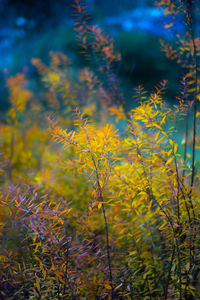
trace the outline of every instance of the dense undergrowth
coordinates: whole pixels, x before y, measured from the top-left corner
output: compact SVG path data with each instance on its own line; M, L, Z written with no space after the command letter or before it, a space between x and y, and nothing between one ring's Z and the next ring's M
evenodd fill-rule
M173 28L173 19L178 14L184 16L187 30L183 37L177 36L177 49L162 43L167 56L178 61L183 67L185 74L177 90L178 104L170 108L164 100L167 82L163 81L156 86L154 92L148 94L142 86L138 87L134 93L138 105L134 110L127 111L116 74L121 55L114 51L113 42L99 27L87 24L87 9L75 0L75 28L82 51L88 60L88 67L80 70L78 76L74 76L73 65L63 53L51 52L49 66L38 59L32 59L33 65L37 68L39 76L36 94L31 91L32 84L23 72L7 79L11 107L5 120L0 126L1 136L0 144L1 152L0 237L1 241L0 256L0 299L198 299L200 295L199 276L200 211L199 170L196 166L196 156L199 146L198 124L199 120L198 103L199 98L198 57L200 52L199 39L195 38L192 21L192 8L183 1L173 1L163 0L158 3L172 19L172 23L165 25L166 29ZM174 137L176 132L176 122L185 119L185 134L182 145L178 145ZM187 121L193 117L193 126ZM91 59L96 67L90 68Z

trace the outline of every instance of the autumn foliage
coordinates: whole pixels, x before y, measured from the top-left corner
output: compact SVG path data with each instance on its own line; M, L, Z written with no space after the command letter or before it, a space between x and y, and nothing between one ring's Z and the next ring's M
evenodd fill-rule
M159 83L150 94L141 85L132 93L137 104L135 108L127 111L116 72L121 58L119 53L114 50L113 40L98 27L89 23L86 7L76 0L74 4L75 30L81 49L88 61L88 66L75 74L71 63L66 55L56 52L50 52L50 61L47 65L38 59L32 59L32 64L37 68L40 88L34 91L32 82L22 73L6 79L11 105L5 120L0 124L1 139L0 144L0 177L1 181L0 204L0 299L198 299L200 295L200 256L199 251L200 235L200 192L199 188L200 172L198 168L199 130L198 102L200 98L199 89L199 71L198 58L200 54L199 39L195 37L192 21L192 11L185 1L160 1L156 4L164 10L165 14L172 16L172 22L165 24L166 30L173 30L176 14L183 16L186 28L182 37L177 33L174 47L162 41L163 50L169 58L174 59L183 67L184 75L177 90L177 104L171 106L165 102L165 92L168 83L165 79ZM185 126L185 133L180 144L177 139L179 133L176 128L178 122ZM95 62L91 68L91 60Z

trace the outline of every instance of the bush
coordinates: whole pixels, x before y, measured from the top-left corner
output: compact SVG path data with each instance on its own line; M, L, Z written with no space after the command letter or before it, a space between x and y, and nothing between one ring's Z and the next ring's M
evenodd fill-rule
M178 36L177 50L163 43L164 50L170 58L175 59L188 71L181 82L179 104L170 106L163 100L167 82L163 81L156 86L154 92L148 94L142 86L138 86L134 94L138 102L138 106L130 111L126 109L116 73L120 59L120 54L115 52L112 39L96 26L87 24L87 12L80 2L75 0L76 16L75 30L86 59L95 59L87 68L74 72L69 59L64 54L51 52L49 66L38 59L32 59L33 65L37 68L40 80L36 96L30 89L32 82L25 78L25 74L21 73L7 79L11 105L7 118L1 125L1 154L0 235L1 239L0 262L0 299L199 299L199 221L200 217L199 192L199 171L196 160L199 139L197 132L199 89L198 67L199 39L194 37L191 7L182 5L177 7L170 1L160 1L159 5L165 9L166 14L184 14L186 18L187 32L183 38ZM176 122L184 119L186 126L183 146L176 142ZM188 121L193 115L193 125L191 129ZM167 24L166 28L172 28L173 24Z

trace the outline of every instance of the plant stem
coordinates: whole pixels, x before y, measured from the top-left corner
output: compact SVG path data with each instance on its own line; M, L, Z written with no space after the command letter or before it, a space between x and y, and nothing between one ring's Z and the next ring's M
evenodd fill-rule
M174 258L175 252L175 247L173 244L173 249L171 258L169 267L168 272L167 281L164 291L164 299L167 300L168 290L169 283L170 281L172 266Z
M197 71L198 73L197 62L197 51L194 34L193 17L193 1L187 1L185 6L186 10L186 21L188 26L193 48L192 57L193 55L193 68L194 74L195 88L193 106L193 135L192 140L193 138L192 145L192 170L190 188L190 194L191 196L193 185L194 185L195 169L195 165L196 145L196 129L197 109L197 102L198 82L198 78Z
M189 122L189 111L188 111L186 116L185 123L185 138L184 153L183 163L184 161L184 167L182 175L184 178L185 172L186 157L187 151L188 142L188 138Z
M87 139L88 144L90 148L89 151L93 164L95 169L96 179L99 196L100 201L102 205L102 211L104 219L105 230L106 240L107 258L109 273L109 279L111 287L111 292L112 300L114 300L114 295L113 278L112 273L111 258L110 251L109 238L108 225L105 208L104 203L103 195L102 194L102 189L100 184L100 180L98 170L97 164L94 157L93 153L91 149L91 145L89 136L85 127L82 124L82 127L85 132Z
M8 164L8 178L11 183L12 181L12 163L14 152L14 132L12 131L11 135L10 150L10 156Z

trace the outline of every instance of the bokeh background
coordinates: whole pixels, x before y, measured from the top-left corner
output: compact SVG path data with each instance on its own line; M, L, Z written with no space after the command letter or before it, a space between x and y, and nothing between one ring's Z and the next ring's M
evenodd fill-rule
M176 100L176 90L182 76L182 72L175 62L170 61L166 58L164 53L160 51L160 38L173 41L173 35L163 28L165 20L163 13L155 5L155 0L86 0L86 4L91 17L91 22L98 25L114 38L116 48L122 55L122 59L119 71L119 76L126 101L131 105L131 95L133 88L139 84L143 84L146 89L151 91L158 82L164 79L169 80L169 85L166 97L167 101L174 103ZM61 51L66 54L73 62L73 69L82 67L85 63L83 58L80 54L73 29L73 0L47 0L43 1L39 0L0 0L0 77L1 81L0 90L1 95L0 102L0 111L5 112L9 106L7 91L5 87L5 73L12 75L23 70L26 66L26 72L30 79L36 77L36 71L29 61L34 57L41 58L44 62L48 62L48 52L52 50L55 51ZM179 31L183 30L183 20L177 20L177 27Z

